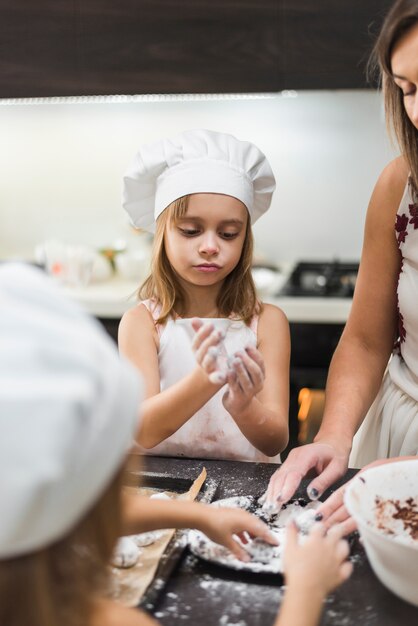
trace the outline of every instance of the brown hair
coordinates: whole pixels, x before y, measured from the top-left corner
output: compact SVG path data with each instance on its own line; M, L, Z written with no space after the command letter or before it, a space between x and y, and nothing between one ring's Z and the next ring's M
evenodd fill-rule
M91 620L95 597L106 592L107 582L107 566L117 538L120 534L120 496L123 471L119 470L99 500L84 517L81 522L62 539L36 552L10 559L0 561L0 623L9 626L21 626L27 624L34 626L87 626Z
M418 0L398 0L389 11L383 23L381 30L374 47L369 64L369 76L377 71L380 77L384 95L386 118L389 131L394 132L400 148L409 166L411 182L415 192L418 193L418 132L406 113L401 89L394 83L391 64L391 60L394 48L401 38L409 32L412 27L418 24Z
M169 205L157 219L151 259L151 273L141 286L138 293L140 299L156 299L162 307L157 323L164 323L173 312L182 315L186 308L186 296L168 259L165 248L164 239L165 228L169 220L173 223L185 216L188 206L189 196L185 195ZM250 220L248 218L243 248L239 262L233 270L225 279L216 303L220 316L227 317L233 314L237 318L249 324L254 314L260 312L261 306L257 300L256 291L251 272L253 253L253 238Z

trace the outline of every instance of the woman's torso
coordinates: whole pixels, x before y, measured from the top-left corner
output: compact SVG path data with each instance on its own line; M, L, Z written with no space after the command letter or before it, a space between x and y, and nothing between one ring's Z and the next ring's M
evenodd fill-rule
M395 346L392 359L389 364L389 374L394 383L415 400L418 401L418 202L408 181L397 212L395 229L401 260L397 291L398 313L398 326L399 338Z

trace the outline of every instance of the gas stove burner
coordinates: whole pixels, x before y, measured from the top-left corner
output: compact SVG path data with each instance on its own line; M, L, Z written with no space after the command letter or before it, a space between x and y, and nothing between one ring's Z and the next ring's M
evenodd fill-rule
M301 297L324 297L351 298L353 295L359 266L358 262L345 262L337 261L322 261L318 262L312 261L307 261L299 262L292 272L288 280L281 290L278 295L282 296Z

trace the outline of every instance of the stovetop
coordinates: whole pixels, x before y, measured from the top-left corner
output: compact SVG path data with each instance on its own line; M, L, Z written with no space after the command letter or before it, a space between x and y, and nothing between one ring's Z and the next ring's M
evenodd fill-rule
M319 297L352 298L355 286L359 264L358 262L350 262L335 260L333 261L302 261L296 264L287 281L277 295L279 296L302 297Z

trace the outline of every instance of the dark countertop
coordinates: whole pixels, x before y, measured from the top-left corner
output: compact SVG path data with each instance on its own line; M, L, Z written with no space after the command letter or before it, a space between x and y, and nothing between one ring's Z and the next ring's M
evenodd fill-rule
M153 615L162 625L243 626L269 626L273 624L283 595L283 577L277 576L236 572L200 561L186 550L179 564L157 602ZM354 571L351 578L326 599L320 626L387 626L412 625L418 623L418 608L406 603L386 589L377 579L368 563L365 553L357 538L353 542L350 556L354 564ZM239 495L261 495L267 486L269 478L277 467L273 464L261 464L226 461L195 460L161 457L146 457L144 469L151 472L164 472L175 477L195 479L204 466L207 470L207 477L220 482L215 499ZM349 470L344 479L337 483L336 487L355 474L355 470ZM297 495L303 498L307 482L305 480Z

